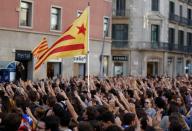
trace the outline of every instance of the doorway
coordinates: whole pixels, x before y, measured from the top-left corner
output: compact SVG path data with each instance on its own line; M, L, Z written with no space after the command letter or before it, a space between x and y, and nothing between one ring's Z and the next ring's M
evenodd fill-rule
M73 68L73 76L77 76L83 78L85 77L86 73L86 63L74 63Z
M47 65L47 77L50 78L54 78L52 77L57 76L61 75L61 63L59 62L48 62Z
M86 64L84 63L79 63L79 75L80 77L84 77L86 72Z
M16 80L22 79L20 80L26 81L27 80L28 70L28 61L19 61L19 63L16 67Z
M119 62L115 62L114 65L114 73L115 77L117 75L123 75L123 63Z
M158 62L147 62L147 76L157 76L158 74Z

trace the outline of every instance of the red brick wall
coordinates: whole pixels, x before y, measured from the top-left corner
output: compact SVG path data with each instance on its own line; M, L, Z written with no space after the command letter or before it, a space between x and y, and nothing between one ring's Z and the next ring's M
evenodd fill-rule
M67 26L71 24L73 20L77 17L77 10L83 10L87 7L88 3L88 1L90 1L91 9L90 14L91 12L90 23L90 36L93 38L101 39L103 34L103 17L106 16L111 16L111 13L112 3L104 0L34 0L33 7L33 28L31 29L23 29L26 30L30 30L40 32L50 32L50 13L51 5L62 7L62 33L67 27ZM0 27L5 27L15 29L19 29L19 13L18 9L19 9L20 0L1 0L0 7Z

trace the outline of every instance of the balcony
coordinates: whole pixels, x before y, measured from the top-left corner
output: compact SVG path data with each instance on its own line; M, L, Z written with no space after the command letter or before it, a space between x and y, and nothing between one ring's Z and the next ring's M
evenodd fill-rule
M192 25L192 21L184 17L181 17L175 14L172 14L172 12L169 16L169 18L170 22L171 22L182 25L191 26Z
M188 26L191 26L192 28L192 20L188 19Z
M160 42L157 43L151 42L151 48L154 49L162 49L168 51L173 51L187 53L192 53L192 45L188 45L176 44L172 43Z
M129 44L128 40L112 40L112 48L117 48L121 49L125 48L129 48Z
M169 16L169 19L171 22L178 23L180 22L180 16L176 15L171 13Z
M130 13L130 11L126 9L127 10L121 10L113 9L112 12L112 16L115 17L128 17Z
M172 43L164 42L141 42L143 41L137 42L132 42L125 40L113 40L112 43L112 49L130 49L147 50L153 50L170 51L186 53L191 53L192 55L192 45L184 45Z
M189 4L190 5L192 5L192 0L178 0L178 1Z
M180 24L183 25L188 25L188 19L183 17L180 17Z
M136 48L143 49L147 49L148 50L152 49L159 50L168 50L169 48L169 47L168 43L164 42L137 42L137 44Z
M179 1L184 3L188 3L188 0L179 0Z
M169 47L168 43L164 42L151 42L151 48L154 49L159 49L168 50L169 48Z

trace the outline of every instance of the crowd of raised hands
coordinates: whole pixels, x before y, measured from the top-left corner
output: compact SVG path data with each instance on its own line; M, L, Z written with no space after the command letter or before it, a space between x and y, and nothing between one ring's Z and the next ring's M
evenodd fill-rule
M29 80L27 81L21 81L6 83L0 83L0 131L153 131L157 130L162 131L190 131L192 128L192 77L185 75L187 76L181 76L174 78L163 76L146 78L142 77L124 76L109 77L104 79L100 79L94 76L87 77L83 79L78 77L73 77L69 79L60 77L55 79L46 79L33 82Z

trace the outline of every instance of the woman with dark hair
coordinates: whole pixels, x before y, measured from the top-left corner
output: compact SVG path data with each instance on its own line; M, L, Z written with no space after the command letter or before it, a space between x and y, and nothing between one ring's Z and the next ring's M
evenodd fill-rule
M189 129L189 128L183 117L179 112L179 108L178 104L174 101L172 101L169 103L169 107L168 116L164 116L161 121L160 124L161 128L165 130L167 130L169 128L169 124L167 124L173 120L177 120L181 125L183 130L184 130L188 131Z
M59 131L59 122L60 122L58 117L54 116L47 116L44 121L46 126L46 130L55 131Z
M182 115L186 115L187 112L184 101L182 97L178 97L177 96L176 101L179 106L179 111Z
M8 114L7 114L4 120L5 129L4 127L5 130L3 131L18 131L19 127L21 123L21 116L19 116L19 114L14 113L10 113Z

